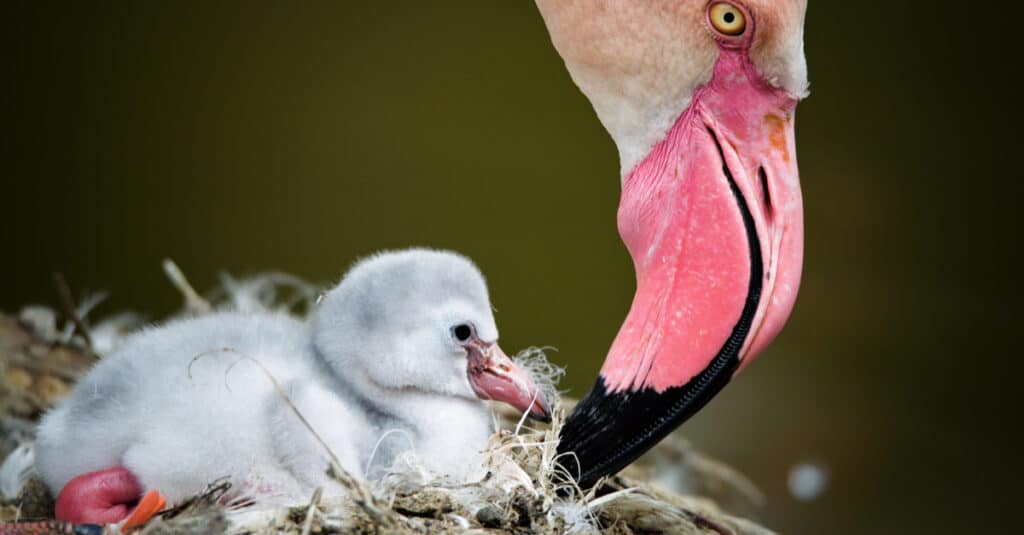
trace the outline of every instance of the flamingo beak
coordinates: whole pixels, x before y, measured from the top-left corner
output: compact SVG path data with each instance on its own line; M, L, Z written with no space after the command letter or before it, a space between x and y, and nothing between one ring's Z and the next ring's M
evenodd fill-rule
M525 412L533 419L550 423L551 411L547 401L528 372L513 362L497 344L474 343L470 345L467 370L470 383L475 393L480 399L504 402L520 411Z
M758 78L744 51L722 50L711 81L695 93L690 104L666 136L625 180L618 216L619 231L633 258L638 284L630 312L613 343L598 380L589 394L578 404L562 431L559 453L572 453L566 467L587 488L601 477L618 471L703 407L778 334L791 312L799 284L802 260L802 208L795 152L793 117L798 100Z

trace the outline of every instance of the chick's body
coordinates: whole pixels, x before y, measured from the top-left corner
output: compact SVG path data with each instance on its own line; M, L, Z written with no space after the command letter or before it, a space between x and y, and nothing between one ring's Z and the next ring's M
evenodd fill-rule
M313 311L309 322L273 312L225 312L173 322L137 333L101 361L39 425L35 467L55 495L85 474L123 465L144 489L159 489L171 504L199 492L214 481L229 480L236 496L306 498L317 487L343 492L327 474L330 449L345 469L356 476L379 477L402 452L413 451L420 466L438 475L463 480L480 471L479 456L494 425L482 397L504 399L546 417L536 386L496 346L497 333L484 280L471 261L452 253L416 249L374 256L357 264Z

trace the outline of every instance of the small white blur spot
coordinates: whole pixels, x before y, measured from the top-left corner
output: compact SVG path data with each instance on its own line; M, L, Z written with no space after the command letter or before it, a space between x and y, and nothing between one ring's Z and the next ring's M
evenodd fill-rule
M828 474L824 467L820 464L808 462L796 464L790 469L787 482L789 491L794 498L801 501L811 501L818 498L826 490L828 483Z

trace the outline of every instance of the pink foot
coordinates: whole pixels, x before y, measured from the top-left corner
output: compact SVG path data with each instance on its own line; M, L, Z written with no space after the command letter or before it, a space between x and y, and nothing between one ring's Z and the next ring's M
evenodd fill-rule
M83 474L74 478L65 485L56 500L55 515L58 520L79 523L101 524L116 523L131 517L129 523L134 526L144 523L163 507L165 501L158 491L152 490L143 497L143 489L135 477L124 466L116 466L107 469Z

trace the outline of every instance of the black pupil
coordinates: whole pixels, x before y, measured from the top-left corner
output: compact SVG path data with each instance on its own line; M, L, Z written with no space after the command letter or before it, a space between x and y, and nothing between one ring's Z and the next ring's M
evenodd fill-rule
M468 340L471 335L471 328L465 324L461 324L454 327L454 333L456 338L461 342Z
M723 15L723 21L729 24L733 23L735 19L735 15L732 12L728 12Z

